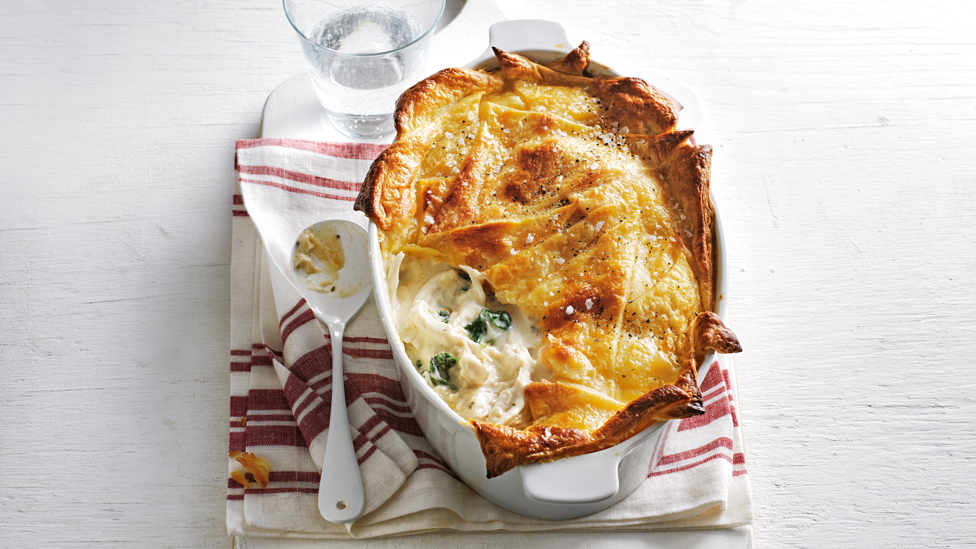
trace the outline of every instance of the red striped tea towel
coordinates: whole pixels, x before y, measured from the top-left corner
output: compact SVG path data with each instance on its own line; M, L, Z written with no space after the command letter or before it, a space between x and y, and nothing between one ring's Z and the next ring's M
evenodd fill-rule
M372 299L347 329L344 348L345 385L350 425L341 427L352 431L366 490L366 513L355 522L345 526L327 523L317 511L317 487L329 422L331 387L331 348L328 336L275 262L285 262L296 234L308 224L332 217L367 223L351 206L372 159L383 149L382 145L263 139L237 142L237 179L233 204L230 436L230 452L250 452L269 461L270 477L266 487L257 486L248 472L250 488L228 478L227 523L231 535L337 538L407 535L442 529L465 531L545 531L651 530L740 526L752 522L752 505L736 403L732 358L720 357L700 382L706 404L706 415L669 423L659 434L648 477L635 492L609 509L572 521L544 521L509 512L481 498L446 469L414 422L399 386L395 363ZM229 473L243 470L235 459L229 459Z

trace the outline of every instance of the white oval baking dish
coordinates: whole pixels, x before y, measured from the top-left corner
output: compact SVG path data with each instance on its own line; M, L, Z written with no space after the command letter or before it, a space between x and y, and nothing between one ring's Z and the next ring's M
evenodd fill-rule
M370 265L376 303L399 370L401 384L409 406L427 439L446 464L466 484L488 500L504 508L532 517L553 520L566 520L598 512L621 500L637 488L647 475L657 439L665 423L659 422L635 436L611 448L585 455L518 467L494 479L487 479L484 457L473 428L432 391L408 358L396 328L376 226L371 222L368 229ZM494 24L489 31L490 44L509 52L519 53L540 62L551 61L571 51L564 29L556 22L540 20L515 20ZM685 86L664 77L648 78L644 79L675 97L684 105L678 127L700 129L701 116L696 97ZM721 222L716 212L717 284L716 313L725 319L726 254ZM498 64L490 48L468 67L491 69ZM608 76L621 76L615 70L592 62L589 70ZM710 351L699 374L701 379L715 358Z

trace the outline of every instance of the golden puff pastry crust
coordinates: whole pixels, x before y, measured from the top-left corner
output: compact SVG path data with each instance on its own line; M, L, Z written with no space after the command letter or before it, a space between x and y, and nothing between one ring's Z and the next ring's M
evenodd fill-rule
M489 479L519 465L593 452L617 444L658 421L702 414L704 409L696 377L706 351L740 352L736 337L715 314L715 252L714 211L708 194L712 148L691 142L692 130L675 130L680 103L638 78L605 78L588 75L589 49L587 42L548 66L496 49L500 69L492 72L458 69L443 70L406 91L397 104L395 142L373 163L355 205L379 226L382 252L389 258L401 252L473 268L484 274L487 288L499 302L516 305L538 325L543 340L536 355L552 374L527 385L523 392L529 420L515 426L472 421L484 453Z

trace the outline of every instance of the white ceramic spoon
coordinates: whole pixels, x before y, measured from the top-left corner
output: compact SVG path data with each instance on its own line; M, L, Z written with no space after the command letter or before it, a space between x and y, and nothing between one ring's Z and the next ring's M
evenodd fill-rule
M328 240L327 246L342 249L344 263L334 284L326 283L324 288L309 287L321 283L323 278L296 268L293 258L298 250L297 241L289 262L293 282L319 320L328 326L332 343L332 393L330 422L318 499L319 509L323 517L332 523L348 523L359 517L364 509L364 489L349 427L344 390L342 356L343 335L346 324L358 314L371 292L367 250L367 235L364 229L352 222L339 220L330 220L317 223L307 228Z

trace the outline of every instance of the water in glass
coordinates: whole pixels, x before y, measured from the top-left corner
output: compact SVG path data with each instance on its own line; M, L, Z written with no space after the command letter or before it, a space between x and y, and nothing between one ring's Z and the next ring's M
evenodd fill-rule
M318 61L309 65L315 92L335 123L354 135L369 137L373 134L391 133L393 129L391 116L396 98L411 84L421 76L418 72L422 66L423 52L413 51L413 46L401 50L424 32L422 25L412 16L404 10L382 5L370 5L338 13L320 22L310 34L307 54ZM427 44L416 44L417 48L425 48Z

